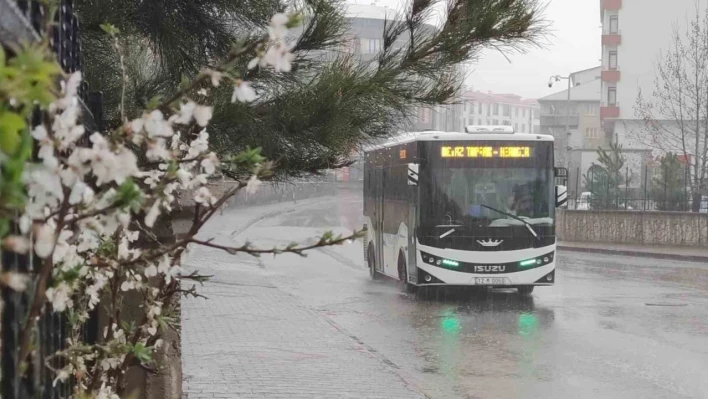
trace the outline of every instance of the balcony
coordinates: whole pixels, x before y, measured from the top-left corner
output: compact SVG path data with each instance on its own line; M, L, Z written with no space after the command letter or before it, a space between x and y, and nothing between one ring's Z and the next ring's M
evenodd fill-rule
M603 103L600 108L600 117L601 119L610 118L619 118L620 114L620 111L619 104L611 104Z
M606 11L616 11L621 9L622 7L622 0L602 0L600 1L601 5L601 10Z
M621 30L613 32L608 30L603 32L602 37L602 46L619 46L621 43Z
M548 114L546 115L541 115L540 125L545 127L562 126L566 125L566 115L558 115ZM578 115L572 115L568 118L569 126L573 127L577 127L579 123L579 119Z
M614 83L618 82L620 79L620 71L616 69L612 70L605 70L601 71L601 79L603 82Z

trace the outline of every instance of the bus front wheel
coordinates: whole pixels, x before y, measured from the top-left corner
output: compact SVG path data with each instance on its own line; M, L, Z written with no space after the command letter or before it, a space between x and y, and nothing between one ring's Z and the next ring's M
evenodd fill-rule
M378 275L376 271L375 262L375 256L373 246L369 245L367 252L367 261L369 269L371 279L374 280L378 279Z
M517 287L519 294L524 295L529 295L533 292L534 288L534 286L521 286Z
M402 252L401 254L400 252L398 260L398 271L401 287L404 292L410 293L414 292L417 287L414 285L408 282L407 266L405 258Z

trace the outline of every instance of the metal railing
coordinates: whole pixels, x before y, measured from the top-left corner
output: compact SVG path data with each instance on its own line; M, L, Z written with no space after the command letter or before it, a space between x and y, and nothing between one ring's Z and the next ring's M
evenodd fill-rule
M663 211L708 213L708 193L700 191L700 195L693 195L695 183L692 179L690 168L682 165L679 170L670 171L664 167L660 166L653 167L645 166L640 171L632 172L628 167L616 173L611 173L602 168L591 168L584 175L580 171L580 167L571 172L568 181L568 210L621 210L646 212Z
M45 366L50 356L65 347L69 328L65 315L53 312L50 306L46 306L37 324L37 329L32 338L33 352L28 356L26 369L20 370L19 348L20 332L25 324L34 289L30 288L20 294L4 287L1 292L3 302L2 319L2 335L0 396L5 399L44 398L49 399L69 397L75 382L72 378L64 382L58 381L54 384L55 374ZM51 35L51 45L63 70L68 73L81 70L83 62L78 20L74 13L72 0L60 0L54 27L51 32L44 31L45 11L39 1L0 0L0 45L9 48L22 42L32 42L47 34ZM84 140L94 131L102 129L102 93L89 93L88 85L84 82L80 88L80 99L83 110L81 119L87 130ZM31 255L19 255L12 253L2 253L2 264L5 270L13 270L25 273L36 273L41 264ZM86 343L96 342L98 329L96 312L92 312L82 332ZM56 359L51 361L53 367L60 368L65 365Z

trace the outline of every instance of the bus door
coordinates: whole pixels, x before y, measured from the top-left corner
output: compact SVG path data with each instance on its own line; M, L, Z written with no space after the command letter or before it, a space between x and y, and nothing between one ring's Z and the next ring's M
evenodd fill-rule
M374 169L374 196L375 208L373 225L375 234L375 262L377 271L383 273L384 267L384 238L383 240L384 231L383 227L384 221L384 181L386 177L386 170L382 167L378 167Z

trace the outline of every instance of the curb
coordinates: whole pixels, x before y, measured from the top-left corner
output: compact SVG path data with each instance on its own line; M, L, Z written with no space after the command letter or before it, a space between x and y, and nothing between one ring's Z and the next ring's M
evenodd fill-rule
M650 258L697 262L708 262L708 255L686 255L662 253L625 250L617 249L618 250L600 248L578 247L573 246L557 245L557 250L573 252L595 253L602 254L625 256L629 256Z

